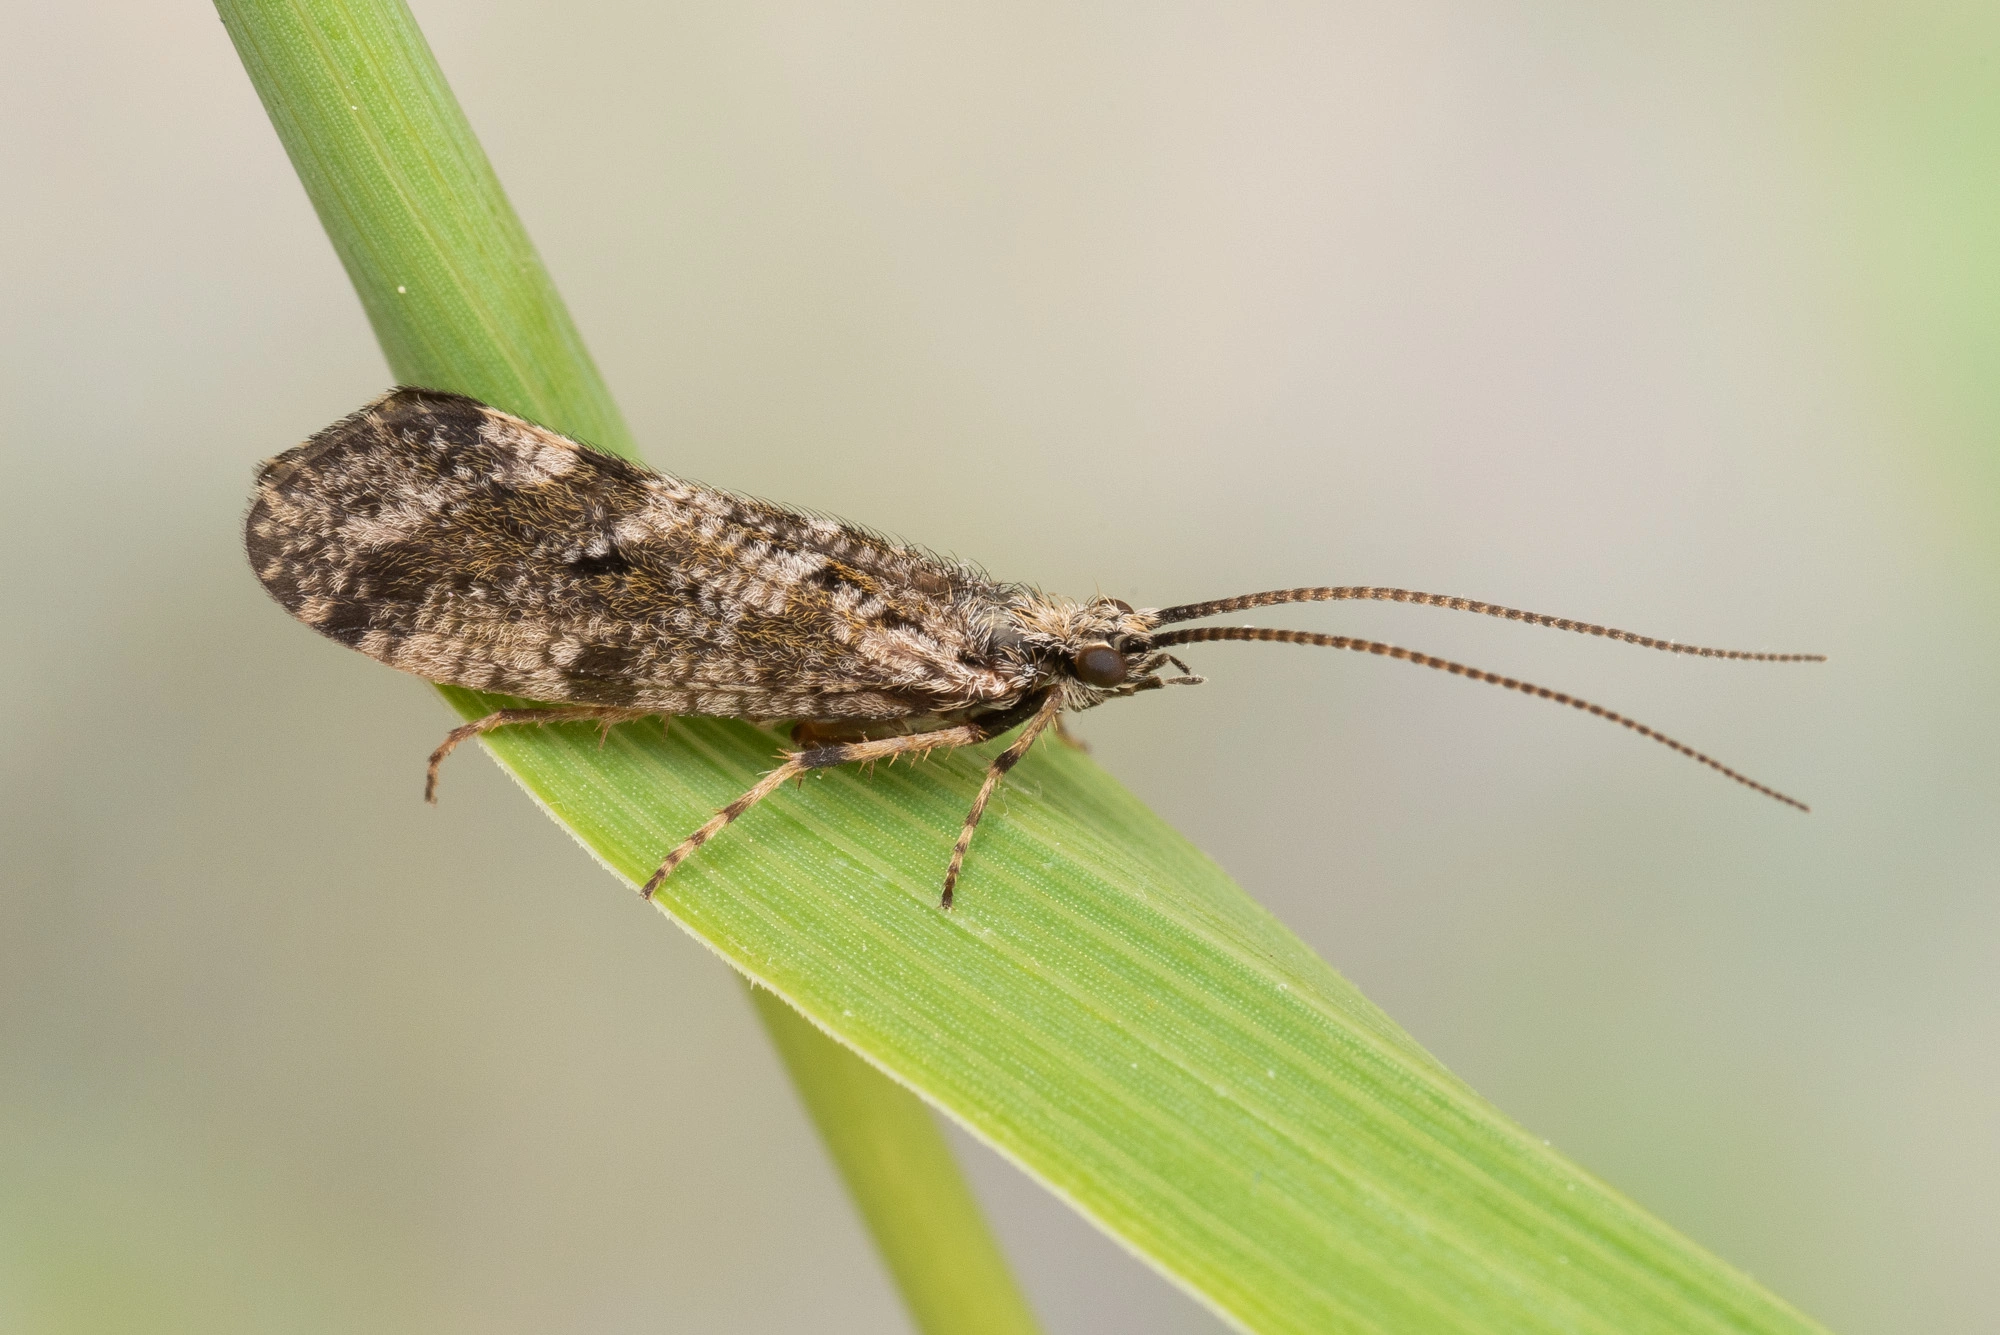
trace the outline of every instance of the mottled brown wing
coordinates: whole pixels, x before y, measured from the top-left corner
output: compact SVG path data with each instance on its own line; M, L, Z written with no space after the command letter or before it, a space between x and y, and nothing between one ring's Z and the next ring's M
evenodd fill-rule
M994 653L991 619L1005 591L964 568L839 523L660 475L459 395L400 388L264 466L245 528L250 563L273 597L313 629L393 666L439 682L545 700L753 718L892 719L1009 705L1029 687L1024 670Z

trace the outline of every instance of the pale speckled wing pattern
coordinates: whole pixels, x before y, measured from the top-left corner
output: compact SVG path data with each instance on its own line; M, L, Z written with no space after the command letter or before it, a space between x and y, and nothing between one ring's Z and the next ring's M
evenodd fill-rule
M830 520L664 476L456 394L399 388L263 466L245 531L249 557L260 581L289 611L330 638L433 681L536 699L665 712L771 719L879 720L976 715L1016 704L1037 683L993 617L1028 594L923 551Z

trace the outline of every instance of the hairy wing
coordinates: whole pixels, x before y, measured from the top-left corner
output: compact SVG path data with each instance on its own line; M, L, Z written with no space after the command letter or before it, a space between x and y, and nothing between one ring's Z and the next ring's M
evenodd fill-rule
M754 718L900 718L1009 704L1028 687L1022 670L997 658L985 620L1001 591L967 569L838 523L660 475L459 395L400 388L264 466L245 529L251 565L276 600L318 631L393 666L436 681L539 699Z

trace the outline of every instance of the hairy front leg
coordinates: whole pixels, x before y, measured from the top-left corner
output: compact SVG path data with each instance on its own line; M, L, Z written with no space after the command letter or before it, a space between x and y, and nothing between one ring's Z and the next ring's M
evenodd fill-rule
M1038 737L1052 726L1060 730L1061 697L1057 692L1049 692L1015 742L993 760L956 841L943 885L940 908L950 910L954 900L954 890L973 836L991 796L1004 777L1027 752Z

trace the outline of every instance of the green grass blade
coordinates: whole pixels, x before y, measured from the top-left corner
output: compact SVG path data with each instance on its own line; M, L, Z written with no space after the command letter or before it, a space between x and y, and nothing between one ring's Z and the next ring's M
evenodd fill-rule
M1013 1287L992 1285L988 1277L1007 1269L938 1125L919 1099L810 1024L793 1007L766 990L751 988L752 999L763 1022L791 1071L920 1330L978 1335L1025 1335L1038 1329L1025 1302ZM986 1264L964 1264L966 1258L984 1250Z
M382 0L217 0L221 17L332 243L347 271L398 381L471 394L617 453L635 454L628 429L406 5Z
M1527 1135L1470 1091L1084 755L1047 743L1025 760L986 819L950 916L934 908L943 863L991 746L910 766L822 774L765 802L667 880L660 903L681 925L808 1018L991 1143L1217 1311L1254 1331L1801 1332L1817 1326ZM401 99L450 100L411 27L377 38L353 15L385 6L222 4L327 225L376 239L339 243L379 329L408 311L380 289L434 264L452 301L432 331L383 336L399 375L465 389L609 445L624 441L607 404L570 416L576 384L536 382L551 348L588 367L565 321L546 315L514 327L493 313L533 306L483 286L539 285L540 301L555 303L515 226L467 131L449 115L403 107ZM620 726L601 745L593 727L571 725L496 733L488 749L604 864L629 883L643 879L667 849L770 766L778 738L739 722L677 719ZM445 248L436 216L456 211L495 230ZM467 718L503 703L496 698L445 692Z
M661 890L666 908L697 937L949 1112L1217 1309L1255 1331L1494 1330L1598 1332L1811 1331L1811 1323L1569 1163L1486 1105L1082 754L1052 744L1033 751L982 828L953 914L936 911L937 877L991 745L916 766L825 773L769 800L679 869ZM740 722L676 719L667 735L652 721L615 728L602 746L589 724L495 734L491 745L526 787L618 876L636 882L685 831L768 769L775 738ZM505 700L448 691L468 718Z
M622 453L632 453L628 430L407 8L402 3L221 3L219 9L255 85L360 296L397 380L473 394ZM803 1021L787 1024L765 998L757 1008L846 1180L920 1329L940 1335L1032 1335L1034 1321L938 1129L910 1094Z

